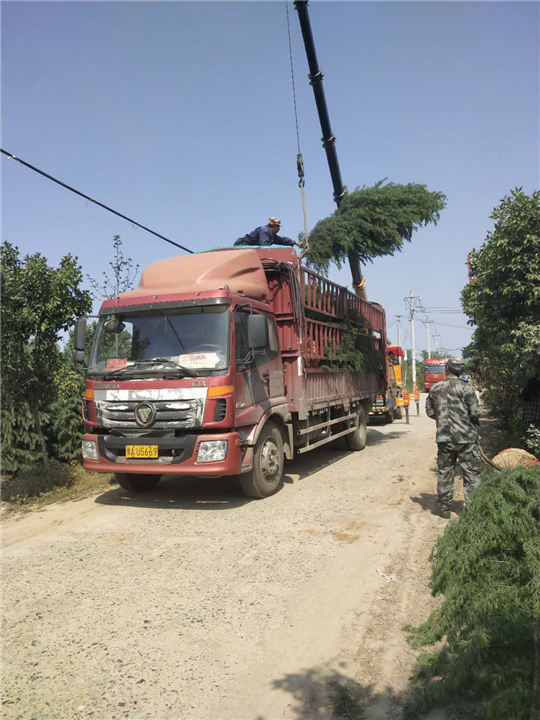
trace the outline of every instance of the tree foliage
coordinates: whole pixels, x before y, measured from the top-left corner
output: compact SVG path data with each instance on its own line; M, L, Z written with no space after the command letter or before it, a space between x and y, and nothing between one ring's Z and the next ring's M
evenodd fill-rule
M407 628L414 646L428 646L444 639L442 650L419 657L420 670L413 679L419 688L405 716L414 719L434 706L458 699L475 703L477 720L537 720L540 703L540 469L522 469L486 474L470 505L465 508L459 522L449 524L438 542L433 555L432 591L434 595L444 595L444 601L422 626L416 629Z
M24 468L31 467L39 463L41 456L41 450L39 438L36 432L34 418L26 402L15 404L12 398L3 393L1 412L1 447L2 473L6 475L14 475ZM40 419L42 426L47 422L47 416L40 412Z
M81 289L82 273L76 259L69 254L62 258L57 268L51 267L44 256L38 253L20 258L19 249L5 242L0 248L2 291L1 319L2 323L2 365L1 372L4 404L10 412L18 412L26 403L32 414L36 433L40 443L43 462L46 467L48 455L41 424L40 413L46 400L50 399L55 373L61 360L58 344L61 332L72 326L76 318L87 313L91 308L91 298L88 291Z
M518 392L526 379L540 369L538 350L540 349L540 191L527 195L520 189L515 189L503 199L490 216L495 222L494 231L490 232L480 250L471 252L470 261L473 279L462 292L463 307L471 322L477 326L471 343L465 352L478 383L485 391L484 397L489 407L509 425L518 426L521 414Z
M102 279L98 281L88 275L87 278L91 285L94 291L95 297L102 300L116 298L122 293L132 288L140 266L134 264L131 257L125 257L122 250L122 242L119 235L113 236L113 251L114 255L113 260L109 262L112 271L112 275L108 275L104 270L102 273Z
M431 359L445 359L449 356L446 354L444 354L437 351L431 351ZM421 354L424 361L428 359L428 354L427 350L422 350Z
M430 192L425 185L410 183L406 185L387 183L383 180L370 187L362 187L344 196L339 210L316 224L309 237L308 261L323 269L328 268L330 261L342 266L350 251L355 252L363 263L401 250L405 242L411 242L414 231L431 223L436 224L440 216L440 212L446 205L446 196L440 192Z
M403 360L402 367L403 375L405 386L409 393L413 393L414 389L412 378L412 367L411 352L407 351L407 360ZM415 360L416 372L416 384L418 387L420 392L424 392L425 388L424 381L424 362L417 359Z

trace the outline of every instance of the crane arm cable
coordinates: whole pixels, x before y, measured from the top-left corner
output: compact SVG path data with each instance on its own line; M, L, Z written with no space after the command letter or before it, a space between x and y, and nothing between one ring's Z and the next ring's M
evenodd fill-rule
M300 144L300 139L298 119L294 72L290 26L288 0L285 0L288 37L290 62L294 109L297 144L297 167L299 179L299 185L301 192L304 227L304 246L299 258L301 259L309 252L309 240L307 220L307 213L305 195L305 188L304 167Z
M193 254L193 251L152 230L132 219L120 213L98 201L72 187L43 171L35 167L3 149L0 148L0 152L9 158L15 160L24 166L43 176L59 185L93 203L116 215L138 227L183 250L188 253Z

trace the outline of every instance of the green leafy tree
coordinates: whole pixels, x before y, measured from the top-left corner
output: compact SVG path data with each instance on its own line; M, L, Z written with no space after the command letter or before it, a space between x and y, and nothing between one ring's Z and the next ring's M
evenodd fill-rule
M494 231L490 232L480 250L470 253L470 263L473 279L463 290L462 299L464 310L472 324L476 325L472 342L465 351L475 378L484 391L484 397L489 407L511 428L519 428L522 409L519 399L519 390L529 376L540 370L540 246L540 191L527 195L520 189L515 189L503 199L490 216L495 222Z
M540 469L521 469L490 473L482 476L482 483L457 523L449 523L433 554L432 593L444 596L444 601L418 629L409 628L411 641L416 647L431 646L443 641L438 648L419 657L419 671L413 679L418 689L404 716L415 720L434 706L463 701L465 705L475 703L475 720L537 720L540 706Z
M431 351L431 359L444 359L448 356L446 355L436 351ZM427 350L423 350L421 354L424 361L428 358L428 354Z
M339 209L329 217L318 222L310 233L307 257L309 262L324 270L333 262L340 267L347 259L349 252L354 252L363 263L400 251L405 242L411 242L414 231L431 223L437 224L441 211L446 205L446 196L440 192L430 192L425 185L387 183L383 180L370 187L362 187L344 196Z
M84 376L78 368L74 368L69 358L64 358L59 365L54 380L56 396L51 405L51 425L54 453L57 459L63 462L77 462L80 458L83 429L81 411L81 401L85 391Z
M80 452L83 429L81 410L81 401L85 391L84 370L73 365L73 330L70 330L65 346L60 358L54 378L54 399L51 405L51 419L50 428L51 444L55 457L62 462L75 462L80 460ZM87 326L84 366L88 366L93 339L97 325L95 321Z
M82 273L76 259L69 254L62 258L57 268L49 266L45 257L38 253L21 258L17 247L5 242L0 248L1 264L2 296L1 320L2 324L2 372L3 402L15 410L27 404L32 416L44 466L48 468L48 453L40 413L50 392L60 355L58 345L61 333L67 331L74 323L75 319L89 312L92 304L90 293L81 289Z
M35 422L29 407L26 403L16 405L7 398L4 392L1 410L1 425L2 473L6 475L15 475L24 468L35 466L40 460L41 454L40 441L35 429ZM47 416L40 412L40 420L42 425L46 424Z
M113 249L114 255L113 260L109 262L112 271L112 275L108 275L104 270L101 281L97 281L88 275L87 277L94 291L96 299L107 299L116 298L122 293L132 288L140 266L134 264L131 257L125 257L122 250L122 242L119 235L113 236Z
M413 392L412 369L411 353L408 350L407 355L407 360L403 360L403 374L405 386L409 393ZM420 392L424 392L424 362L416 359L416 383Z

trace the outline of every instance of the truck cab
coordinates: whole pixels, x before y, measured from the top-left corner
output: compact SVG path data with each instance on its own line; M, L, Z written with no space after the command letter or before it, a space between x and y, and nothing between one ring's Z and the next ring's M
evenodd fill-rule
M447 358L429 358L424 361L424 386L426 393L437 383L445 379L446 375L446 362Z

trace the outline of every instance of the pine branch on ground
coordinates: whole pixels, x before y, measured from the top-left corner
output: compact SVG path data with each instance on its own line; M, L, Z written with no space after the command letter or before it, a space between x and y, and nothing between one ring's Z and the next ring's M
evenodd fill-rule
M443 640L443 649L419 657L419 671L413 679L417 686L417 692L407 709L405 717L412 720L433 707L460 698L466 703L475 702L475 716L480 720L536 720L540 697L540 470L536 468L485 474L479 489L457 523L450 523L437 544L433 556L432 590L434 595L443 594L443 605L419 628L407 628L413 646L428 646Z

